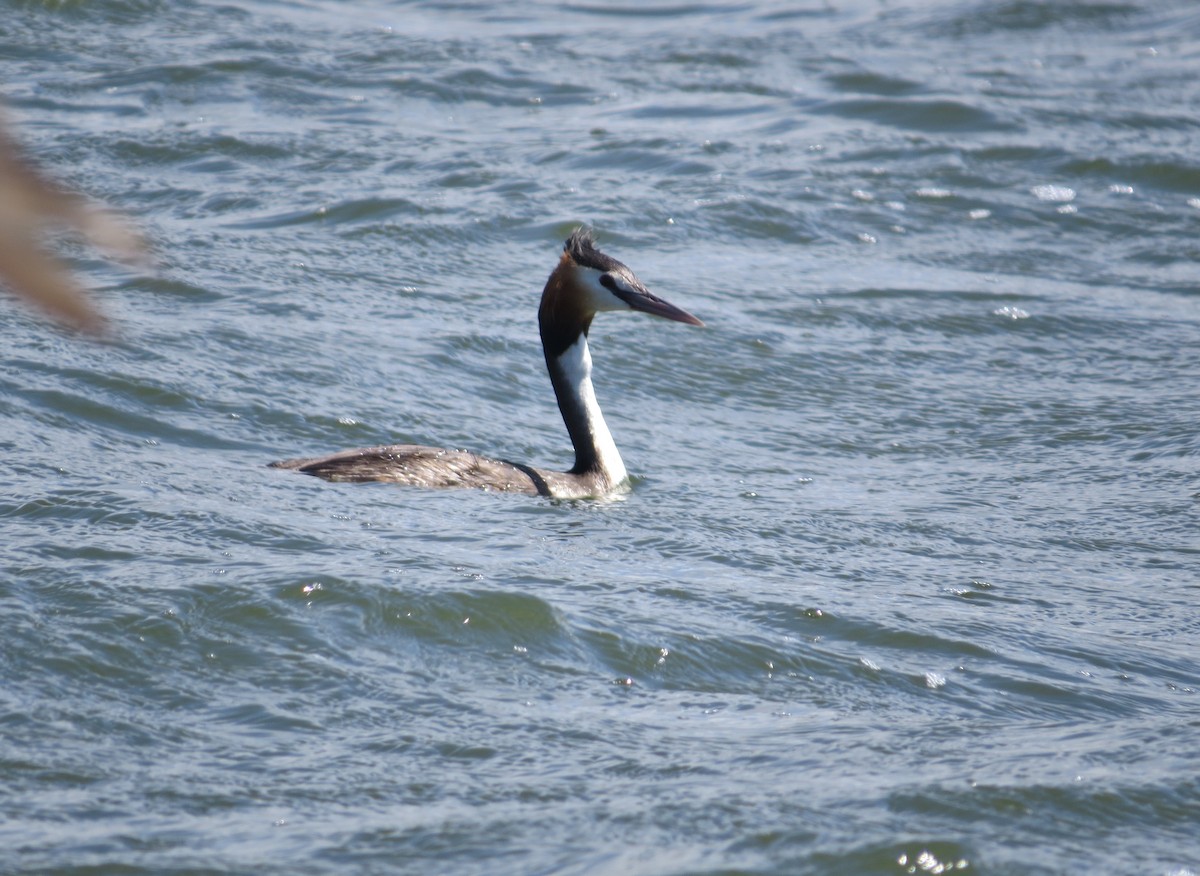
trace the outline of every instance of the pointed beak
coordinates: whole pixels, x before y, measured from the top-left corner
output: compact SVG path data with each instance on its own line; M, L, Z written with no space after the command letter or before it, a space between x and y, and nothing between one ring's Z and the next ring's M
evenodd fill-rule
M644 288L636 289L628 289L618 287L612 291L633 310L646 313L666 319L696 326L704 326L703 322L689 313L652 294Z

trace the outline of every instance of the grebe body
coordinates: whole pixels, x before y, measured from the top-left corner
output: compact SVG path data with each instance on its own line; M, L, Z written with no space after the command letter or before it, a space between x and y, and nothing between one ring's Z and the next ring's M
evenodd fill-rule
M699 319L650 293L627 266L597 250L590 232L580 227L566 240L561 258L545 285L539 310L539 327L547 368L565 424L576 452L575 464L569 471L559 472L482 456L471 452L416 445L390 445L346 451L319 458L291 459L270 464L274 467L299 471L337 482L384 482L432 488L472 488L564 498L600 497L621 489L627 481L627 472L597 402L591 378L592 365L587 337L593 317L599 312L633 310L692 325L703 325Z

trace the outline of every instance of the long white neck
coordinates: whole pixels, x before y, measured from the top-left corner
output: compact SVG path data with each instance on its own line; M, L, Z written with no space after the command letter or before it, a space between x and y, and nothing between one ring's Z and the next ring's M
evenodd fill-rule
M581 333L577 340L556 357L547 360L548 368L562 414L576 452L576 463L572 473L600 472L613 488L627 479L627 473L597 401L591 378L592 363L586 335Z

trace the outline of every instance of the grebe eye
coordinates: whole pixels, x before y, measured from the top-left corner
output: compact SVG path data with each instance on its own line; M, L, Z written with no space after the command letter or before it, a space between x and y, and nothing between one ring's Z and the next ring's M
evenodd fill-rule
M609 274L606 273L601 275L599 281L602 286L611 291L616 291L616 283L613 277Z

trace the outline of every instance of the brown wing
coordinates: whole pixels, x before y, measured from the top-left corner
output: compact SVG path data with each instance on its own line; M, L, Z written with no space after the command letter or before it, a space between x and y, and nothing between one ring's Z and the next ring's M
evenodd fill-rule
M389 445L342 452L323 457L285 460L271 463L271 467L295 470L336 482L384 482L432 488L476 488L499 491L549 495L544 475L534 468L484 457L467 451L442 449L417 445Z

